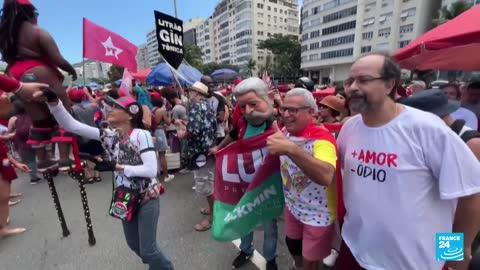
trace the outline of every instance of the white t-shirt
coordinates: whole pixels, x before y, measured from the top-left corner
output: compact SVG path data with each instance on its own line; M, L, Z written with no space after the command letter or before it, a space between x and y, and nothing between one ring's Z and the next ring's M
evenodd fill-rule
M474 113L468 109L461 107L460 108L451 114L454 119L461 119L465 120L467 126L473 129L473 130L477 130L478 128L478 120L475 114L476 113Z
M405 106L401 114L384 126L372 128L365 125L361 115L353 116L343 127L337 140L341 162L344 170L343 183L343 190L346 213L342 234L344 240L361 266L370 270L428 270L441 269L444 263L435 260L435 233L440 232L451 232L458 198L480 192L480 164L465 143L443 122L435 115Z

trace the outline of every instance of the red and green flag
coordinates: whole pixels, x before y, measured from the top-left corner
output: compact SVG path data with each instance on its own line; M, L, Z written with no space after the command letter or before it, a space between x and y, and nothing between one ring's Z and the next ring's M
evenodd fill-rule
M274 132L270 131L244 140L237 141L221 151L216 155L215 178L215 187L214 194L215 198L212 231L213 238L219 241L229 241L241 238L265 222L277 218L282 214L284 203L284 198L279 167L280 166L279 157L268 153L265 140Z

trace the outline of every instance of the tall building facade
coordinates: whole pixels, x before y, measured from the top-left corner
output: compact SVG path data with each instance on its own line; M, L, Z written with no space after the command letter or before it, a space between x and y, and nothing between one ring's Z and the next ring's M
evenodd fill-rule
M200 17L196 18L193 18L187 21L185 21L183 26L184 36L183 40L184 46L191 45L197 45L196 34L196 30L198 26L204 23L205 19Z
M432 19L437 17L441 2L434 0L304 0L301 17L301 41L302 45L301 68L317 83L324 84L333 82L342 81L347 78L350 67L354 60L361 55L371 51L384 51L392 53L405 46L414 39L432 27Z
M155 26L152 30L147 33L147 45L148 59L148 63L150 68L154 68L157 65L162 61L162 58L158 50L158 44L156 34L156 29Z
M138 46L137 57L136 55L137 65L137 69L140 70L150 68L149 60L148 56L148 46L147 44L143 44Z
M257 68L265 63L266 58L271 52L258 49L257 44L274 34L290 35L298 37L299 27L297 0L222 0L216 7L211 17L202 24L197 27L197 44L203 52L203 62L208 63L213 62L237 65L244 71L250 59L255 60L257 64Z
M84 76L86 81L90 81L92 79L108 79L108 73L112 64L108 63L105 63L93 60L86 60L84 64L82 63L78 63L73 65L73 66L76 71L79 78L83 80Z

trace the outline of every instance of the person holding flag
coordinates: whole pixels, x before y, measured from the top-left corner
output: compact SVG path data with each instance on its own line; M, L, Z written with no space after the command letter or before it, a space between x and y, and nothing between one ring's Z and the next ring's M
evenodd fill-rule
M3 5L2 14L0 20L0 51L4 61L8 63L7 73L18 81L39 82L48 84L69 110L71 105L63 85L63 76L58 70L58 67L72 76L72 80L77 80L77 75L75 69L61 54L55 42L48 32L44 30L37 25L38 12L34 5L28 0L6 0ZM68 158L69 146L65 143L60 143L60 165L48 159L45 147L50 141L55 123L45 104L31 100L32 91L20 91L16 94L26 103L25 107L32 120L29 143L37 149L38 165L39 172L44 172L59 166L68 168L71 162Z
M234 93L243 115L233 127L230 132L219 145L212 148L210 153L214 154L234 141L250 138L263 133L272 129L276 124L274 120L272 103L268 96L268 85L260 79L255 77L252 77L244 80L236 86ZM263 224L264 234L263 255L267 261L266 270L274 270L278 269L276 262L277 250L278 228L276 218ZM237 269L246 264L253 255L254 250L253 241L253 232L251 232L241 238L240 251L239 255L235 258L232 264L233 269Z
M337 201L335 181L335 174L337 167L337 153L335 140L332 134L323 127L315 124L314 116L318 111L314 97L308 90L301 88L294 88L287 93L282 105L279 109L285 129L285 134L279 130L267 139L267 145L269 152L280 156L280 168L286 205L284 217L285 218L286 244L295 261L295 266L307 270L319 270L322 260L330 254L331 245L334 233L334 223L336 219L336 209Z

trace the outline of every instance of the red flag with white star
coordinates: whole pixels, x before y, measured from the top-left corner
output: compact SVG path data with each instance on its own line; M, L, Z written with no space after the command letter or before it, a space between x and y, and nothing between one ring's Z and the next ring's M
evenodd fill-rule
M83 57L85 58L97 60L103 62L115 64L126 68L132 72L137 72L137 67L136 57L137 53L137 46L136 46L121 36L106 29L84 18L83 19Z

